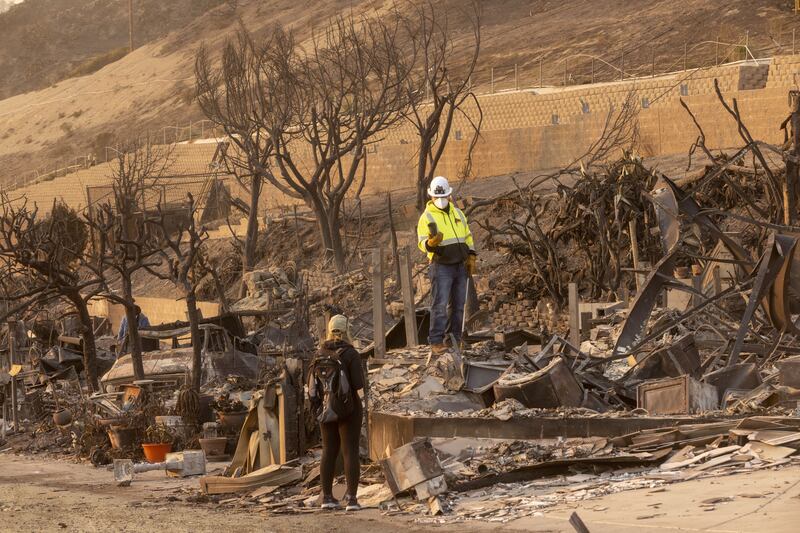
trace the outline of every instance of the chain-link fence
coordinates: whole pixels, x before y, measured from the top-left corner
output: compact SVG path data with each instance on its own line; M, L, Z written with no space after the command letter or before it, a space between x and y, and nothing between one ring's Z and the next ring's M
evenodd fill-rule
M780 55L793 55L800 52L800 31L794 28L782 27L764 34L752 34L748 31L737 34L731 31L723 32L708 39L684 42L682 46L660 46L657 40L642 44L632 43L615 52L603 51L569 52L559 49L543 50L515 63L479 64L472 76L472 83L476 94L482 94L549 87L561 87L656 76L683 70L712 67L740 61L756 61Z

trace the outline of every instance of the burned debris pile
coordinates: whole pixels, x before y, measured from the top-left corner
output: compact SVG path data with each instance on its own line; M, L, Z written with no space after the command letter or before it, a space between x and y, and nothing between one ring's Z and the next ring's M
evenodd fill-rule
M800 273L797 216L799 137L800 116L790 116L786 146L774 147L751 139L735 108L720 97L741 131L744 147L732 154L708 149L701 128L691 158L703 153L703 167L674 180L626 149L618 160L573 167L549 177L550 189L520 185L490 202L476 202L470 215L477 223L482 272L475 276L463 344L451 337L447 351L434 355L425 344L429 324L423 268L414 268L408 251L393 250L395 284L385 306L383 254L376 249L372 271L366 264L345 274L300 269L294 261L245 274L241 299L222 307L221 315L139 328L145 376L138 376L132 354L124 353L106 323L93 328L101 389L93 391L84 367L86 349L83 325L25 329L18 320L8 322L2 346L8 346L3 371L3 450L70 455L112 469L115 482L127 487L148 470L162 470L172 477L199 477L198 484L176 486L174 493L188 503L253 508L276 514L304 513L320 506L320 431L306 391L314 349L325 337L326 318L346 308L366 374L366 426L361 438L360 504L390 514L414 514L430 521L480 519L503 522L597 495L706 477L778 467L800 461L800 326ZM341 497L345 488L338 482L333 495Z

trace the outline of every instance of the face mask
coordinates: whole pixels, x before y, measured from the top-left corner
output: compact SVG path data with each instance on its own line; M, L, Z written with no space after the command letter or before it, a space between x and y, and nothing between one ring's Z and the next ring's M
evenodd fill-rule
M433 201L434 205L438 208L443 210L447 208L449 201L448 203L448 198L444 197L445 198L434 198Z

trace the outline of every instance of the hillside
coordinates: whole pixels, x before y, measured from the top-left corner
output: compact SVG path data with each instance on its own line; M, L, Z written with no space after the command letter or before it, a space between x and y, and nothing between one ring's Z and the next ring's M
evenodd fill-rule
M0 94L12 94L12 87L47 87L0 100L0 178L6 182L35 170L64 166L89 153L103 160L106 148L133 131L160 131L203 118L193 102L193 56L199 44L205 41L214 49L242 23L256 31L277 22L293 29L301 40L331 16L345 11L378 13L393 3L374 0L178 0L172 1L138 0L137 50L89 75L59 80L88 59L127 44L127 3L92 0L26 0L0 16L0 66L3 70ZM651 74L654 62L656 72L682 69L685 64L690 68L751 54L759 58L792 51L793 4L786 0L716 2L712 0L656 1L632 0L492 0L484 2L481 57L473 79L479 91L500 90L514 88L515 64L519 87L535 87L540 83L540 68L545 86L590 82L593 62L596 81L618 78L622 69L627 76ZM457 52L465 57L468 43L466 31ZM35 9L49 10L57 16L36 18ZM731 46L704 42L716 39Z
M90 0L27 0L11 7L0 15L0 73L0 98L42 88L73 74L86 73L126 53L129 45L128 16L128 3L124 1ZM134 47L142 45L165 36L171 31L182 27L209 10L222 4L224 0L136 0L133 5Z

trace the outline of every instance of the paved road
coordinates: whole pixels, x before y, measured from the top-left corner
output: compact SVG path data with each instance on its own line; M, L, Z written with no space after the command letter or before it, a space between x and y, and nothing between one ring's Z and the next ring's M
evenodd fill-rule
M212 504L192 504L184 501L198 481L167 479L159 471L140 475L129 488L120 488L113 483L111 472L82 464L0 454L0 531L29 532L52 531L208 532L234 531L241 533L248 531L377 533L396 531L434 531L438 532L497 531L574 532L566 520L576 510L592 532L681 531L796 533L800 522L800 464L771 471L761 471L673 484L657 490L645 489L619 493L581 502L577 506L550 508L543 516L526 518L505 524L475 523L421 526L402 516L382 516L377 510L367 510L356 514L313 512L305 515L269 516L255 509L233 509ZM710 507L702 505L710 498L733 498Z

